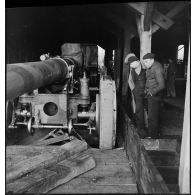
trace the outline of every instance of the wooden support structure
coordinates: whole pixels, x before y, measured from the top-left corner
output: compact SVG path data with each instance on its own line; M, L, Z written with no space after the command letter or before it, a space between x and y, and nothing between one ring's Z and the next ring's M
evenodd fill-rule
M182 1L180 2L178 2L176 6L170 10L167 14L161 14L158 10L154 9L153 11L151 20L152 20L154 24L152 26L152 34L159 30L161 28L162 28L166 30L171 27L174 23L172 19L180 12L190 3ZM129 8L135 12L136 13L140 15L146 15L146 11L151 5L147 6L149 5L147 4L152 2L144 3L146 2L140 2L138 3L128 3ZM147 29L146 27L145 29Z
M186 91L185 102L184 118L183 127L182 139L181 150L180 159L179 178L179 183L180 193L190 193L190 70L191 66L190 61L190 41L189 43L188 64L187 77Z
M137 182L140 193L159 194L168 194L170 193L168 188L159 172L154 165L151 160L147 153L143 144L142 144L138 134L136 130L131 121L127 115L123 106L123 105L120 104L119 111L120 115L121 125L120 127L124 134L125 142L125 146L126 152L131 164L133 170L134 170L136 178L136 182Z
M165 16L171 19L173 18L180 12L188 5L188 4L187 0L186 2L182 1L184 2L180 1L182 2L178 2L176 6L168 12ZM156 24L153 24L152 29L152 34L159 30L160 28L160 26Z
M112 21L118 24L123 30L123 48L122 61L123 59L122 74L122 94L123 96L126 95L127 91L128 83L129 67L124 64L124 60L126 56L126 55L130 53L130 44L131 38L135 36L137 33L136 29L131 25L131 22L129 25L129 21L125 18L121 18L118 14L118 16L111 12L112 11L107 11L107 17L111 19L111 21Z
M152 4L154 3L150 2L142 2L138 3L128 3L128 4L136 13L147 16L147 12L151 12L149 11L152 10L152 15L150 16L151 20L152 21L159 26L166 30L171 26L172 26L174 22L168 17L167 16L162 14L157 10L155 8L153 11L153 6Z
M145 31L144 28L145 15L136 15L136 21L139 35L140 41L140 60L143 66L144 67L143 63L142 58L145 54L151 52L151 39L152 35L151 30L151 21L148 20L149 15L148 17L147 15L147 27L150 26L149 28L146 28L150 30Z
M124 34L124 41L123 48L124 46L123 55L123 73L122 75L123 79L122 84L123 82L122 87L122 95L125 96L127 92L128 84L129 70L129 66L124 63L125 58L130 52L130 45L131 39L133 36L133 34L129 33L131 32L125 31Z

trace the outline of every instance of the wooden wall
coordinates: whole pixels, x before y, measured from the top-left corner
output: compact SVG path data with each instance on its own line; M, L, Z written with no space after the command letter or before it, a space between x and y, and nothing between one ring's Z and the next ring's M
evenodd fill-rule
M132 168L135 174L136 180L138 187L140 193L159 194L168 194L170 193L167 186L164 181L162 177L156 168L153 164L144 147L138 135L137 131L133 125L129 117L128 117L124 108L121 104L118 109L118 117L120 121L120 128L122 132L123 136L125 140L125 148L127 156L130 162Z

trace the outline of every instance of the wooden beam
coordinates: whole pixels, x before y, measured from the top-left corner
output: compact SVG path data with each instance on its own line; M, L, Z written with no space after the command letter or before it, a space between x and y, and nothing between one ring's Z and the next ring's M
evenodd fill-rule
M183 2L178 2L177 5L166 14L166 17L171 18L173 18L180 12L188 5L189 5L186 1L185 3ZM160 28L160 26L156 24L153 24L152 29L152 34L159 30Z
M165 15L161 14L158 10L155 9L153 13L153 17L152 18L153 22L160 26L161 27L166 30L171 27L174 23L170 18Z
M123 50L123 62L121 63L124 63L124 60L126 56L130 51L130 42L131 38L135 36L137 33L136 29L127 21L127 19L120 18L120 17L116 15L109 11L107 11L107 17L111 20L119 25L124 31ZM128 79L129 71L129 67L123 64L122 77L122 95L126 95L128 86Z
M179 183L180 193L183 194L190 193L190 72L191 66L190 61L191 57L190 52L190 42L189 40L188 62L187 79L186 90L185 103L184 118L183 127L182 140L180 158L179 177Z
M124 33L124 39L123 48L124 46L123 53L123 74L122 78L123 76L122 87L122 95L125 96L127 92L128 86L128 82L129 70L129 66L124 63L125 58L130 52L130 45L131 35L133 35L128 33L130 32L126 31Z
M166 30L167 29L174 23L170 18L165 15L161 14L158 10L155 9L153 10L152 21L161 27ZM146 11L148 8L148 3L144 3L140 2L142 3L128 3L129 6L137 13L141 15L145 15L146 13L145 9ZM150 4L152 3L149 3L150 7L151 6Z
M150 30L152 18L153 10L153 3L152 2L148 2L146 5L146 7L144 11L145 18L144 19L144 31L146 31Z
M178 144L176 139L141 139L142 143L144 146L146 150L150 150L163 151L163 150L176 152L177 150L177 148Z
M139 36L140 40L140 60L143 66L143 68L145 68L143 62L142 58L146 53L151 52L151 39L152 35L151 30L151 24L150 26L150 30L146 31L144 31L144 15L136 15L136 20L138 31Z
M8 183L34 170L35 169L41 169L52 165L75 154L85 150L87 149L87 143L79 140L77 139L72 140L72 141L61 146L31 146L33 145L25 146L10 146L6 147L6 183Z
M15 193L24 193L26 192L34 194L39 193L46 193L51 190L62 184L66 183L77 176L86 172L95 167L95 162L93 158L91 157L86 153L81 153L79 154L75 156L75 155L48 168L45 168L38 171L36 170L33 171L27 175L24 176L7 185L6 187L6 191L9 192L9 191Z
M144 11L146 7L146 2L140 2L138 3L127 3L131 9L132 10L140 14L143 14L144 16L145 11Z

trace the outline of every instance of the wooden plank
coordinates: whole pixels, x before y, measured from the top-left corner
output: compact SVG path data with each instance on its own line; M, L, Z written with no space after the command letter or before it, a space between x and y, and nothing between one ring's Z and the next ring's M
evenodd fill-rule
M179 185L177 184L167 184L168 187L171 192L175 194L179 194Z
M102 78L101 77L100 84L100 133L99 138L100 136L99 147L101 149L111 149L115 146L116 132L116 125L114 119L115 118L114 116L116 112L115 105L114 97L116 92L115 89L115 85L114 81Z
M77 153L78 153L87 149L87 144L86 142L75 139L70 142L58 147L59 146L53 146L53 150L46 152L44 150L37 152L36 150L40 146L30 146L31 148L30 152L28 151L24 152L28 157L28 158L22 161L14 161L17 155L11 155L10 155L9 148L13 154L13 150L14 150L16 154L17 154L17 146L14 147L16 148L10 147L12 148L8 147L7 146L6 151L8 151L6 160L11 162L6 163L6 183L8 183L19 177L32 171L35 169L39 170L46 167L50 166ZM20 155L22 150L23 152L25 149L24 147L19 147L19 151ZM27 151L29 147L27 147L26 149Z
M107 171L105 174L98 175L100 174L96 171L95 172L93 171L87 172L92 174L89 174L91 175L85 173L75 180L72 180L70 184L73 185L77 185L77 183L84 184L88 184L90 183L96 185L129 185L133 184L136 185L135 179L133 175L129 174L129 172L121 172L121 173L113 169L108 173Z
M158 10L154 9L153 14L153 18L152 18L154 23L155 23L161 27L162 28L166 30L170 28L174 23L173 20L172 20L168 17L165 15L161 14Z
M25 176L11 183L6 186L7 191L11 191L15 193L21 193L25 192L32 193L46 193L56 187L69 181L75 177L95 167L95 162L93 158L88 155L81 153L81 154L71 157L51 167L37 171L35 171L31 172L28 176Z
M179 162L180 156L179 154L175 152L163 151L147 151L147 152L150 157L152 161L155 166L179 166Z
M158 170L161 174L163 178L167 184L178 184L179 168L176 166L158 166L157 168Z
M180 164L179 171L179 183L180 193L190 193L190 182L191 168L190 164L191 150L190 146L191 140L191 132L190 134L191 128L191 113L190 94L191 84L190 80L191 76L191 52L190 54L191 48L191 43L189 40L188 60L187 79L186 87L185 104L184 116L183 127L182 139L181 148Z
M140 157L141 155L140 160L141 164L139 168L140 168L140 179L142 186L142 188L144 192L157 193L157 194L162 193L162 191L169 193L168 187L167 187L163 178L157 169L153 164L144 147L145 146L141 146Z
M144 146L146 150L156 150L160 151L164 150L169 151L175 151L176 153L177 149L177 140L175 139L141 139L141 141Z
M68 194L104 194L104 193L109 194L113 193L118 194L137 194L137 187L135 184L123 185L103 185L85 184L79 186L77 185L72 185L68 183L67 185L63 185L59 187L61 188L55 189L49 192L49 194L64 194L65 192Z
M135 179L134 173L132 171L131 167L130 167L124 150L119 150L115 149L111 150L101 150L92 148L86 151L92 156L93 156L96 162L96 167L89 171L72 180L65 185L60 186L49 193L60 193L64 192L69 193L103 193L137 193L137 189ZM110 161L107 164L106 161ZM121 164L120 161L118 161L121 160Z
M129 163L128 159L127 158L126 153L124 149L118 150L119 149L105 150L91 148L87 150L89 154L95 158L99 163L102 162L104 162L108 164L111 163Z
M131 172L130 167L131 166L122 164L120 165L116 164L100 165L97 164L96 168L93 171L85 173L85 177L96 177L98 175L100 177L117 177L117 176L122 174L124 173L128 173L130 178L131 177L132 177L131 180L135 182L134 175L132 171Z
M22 193L26 192L29 188L35 185L40 182L43 183L43 180L45 183L45 178L49 178L56 175L56 172L51 171L46 169L42 169L38 171L35 171L31 172L25 176L22 177L6 185L6 192L17 193Z

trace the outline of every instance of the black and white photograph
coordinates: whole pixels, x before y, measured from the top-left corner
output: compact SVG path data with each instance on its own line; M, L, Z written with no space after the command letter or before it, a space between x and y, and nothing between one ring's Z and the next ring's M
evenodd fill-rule
M103 2L39 1L5 1L4 9L5 13L4 59L5 81L5 100L1 100L5 107L4 112L2 107L1 111L5 118L5 124L2 128L5 149L4 160L5 185L3 187L5 194L191 194L191 107L191 33L191 1L107 1Z

